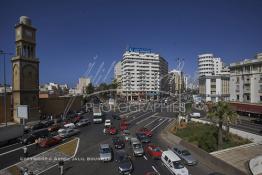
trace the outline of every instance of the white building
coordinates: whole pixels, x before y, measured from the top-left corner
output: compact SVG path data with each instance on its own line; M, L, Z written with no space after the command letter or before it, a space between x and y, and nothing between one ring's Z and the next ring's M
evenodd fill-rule
M199 93L203 100L206 101L210 101L217 102L221 100L225 100L228 101L229 99L229 69L227 68L219 57L214 57L214 55L210 53L206 54L204 54L198 55L198 69L199 75L198 73L199 79Z
M135 48L131 48L123 54L123 58L121 62L121 77L122 79L121 84L122 90L129 100L137 100L144 99L157 96L160 94L160 91L167 91L168 85L167 79L168 77L168 65L167 61L158 54L152 53L150 49Z
M81 77L80 79L79 77L79 81L76 88L76 94L83 94L85 91L85 89L91 82L90 78Z
M174 94L176 94L184 92L185 88L185 80L184 82L185 78L183 72L175 69L173 69L173 70L169 72L169 91Z
M262 53L255 55L255 58L251 59L246 59L240 62L238 62L230 64L230 100L233 101L248 103L261 103L262 101Z

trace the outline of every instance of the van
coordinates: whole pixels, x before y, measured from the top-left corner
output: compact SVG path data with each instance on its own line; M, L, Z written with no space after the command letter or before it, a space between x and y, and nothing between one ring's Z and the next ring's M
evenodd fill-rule
M136 156L143 156L144 154L144 150L142 145L140 141L136 138L131 138L130 141L133 152L133 155Z
M163 151L161 156L161 160L163 163L172 174L189 175L188 169L183 165L181 159L173 152L170 150L166 150L168 151Z

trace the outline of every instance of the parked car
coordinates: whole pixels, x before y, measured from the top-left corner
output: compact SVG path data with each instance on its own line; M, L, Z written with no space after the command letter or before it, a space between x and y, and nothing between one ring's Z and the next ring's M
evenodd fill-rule
M173 147L173 151L186 163L184 164L191 165L196 165L198 162L191 154L190 152L181 146L176 145L176 146Z
M113 113L112 118L116 120L120 120L121 118L119 115L115 114L114 115Z
M21 142L24 144L29 144L34 143L36 139L48 137L50 134L48 130L49 129L43 128L45 129L42 129L34 131L31 133L22 137Z
M143 143L147 143L151 142L151 139L143 133L136 133L136 135L138 139L139 140L141 140L139 141Z
M123 149L125 147L125 143L122 138L118 136L114 136L112 139L113 144L116 150L117 149Z
M99 152L100 158L100 160L105 161L103 162L110 161L112 160L112 150L109 145L110 144L100 144Z
M67 138L78 134L80 133L80 130L76 129L66 128L68 129L60 129L58 132L59 136L63 138Z
M118 164L118 172L121 174L131 174L133 170L133 166L131 161L128 155L125 151L126 150L118 150L116 153L116 161Z
M54 124L54 121L52 120L44 120L46 121L41 121L41 123L42 123L46 126L44 127L48 127Z
M80 127L85 126L91 124L91 121L88 119L82 119L74 125L76 125L76 126Z
M189 175L188 169L183 165L181 160L173 151L169 150L165 151L163 151L161 156L161 160L163 163L172 174L187 175Z
M138 132L140 132L144 134L149 137L152 137L152 131L145 127L143 127L139 129Z
M58 136L53 136L55 137L49 137L42 139L40 139L39 146L42 147L50 147L58 144L62 142L62 138Z
M75 128L75 124L73 123L67 123L69 124L65 124L64 127L65 128L74 129Z
M160 147L152 144L147 144L149 145L146 145L144 149L145 150L145 154L146 153L155 159L160 159L163 151L162 150Z
M190 117L195 118L200 118L201 116L199 112L193 112L195 113L191 113L190 116Z
M144 150L142 145L140 141L136 138L131 138L130 143L131 141L131 146L133 151L133 155L136 156L143 156L144 154Z
M59 130L61 127L61 125L59 124L54 124L48 127L48 131L51 132Z

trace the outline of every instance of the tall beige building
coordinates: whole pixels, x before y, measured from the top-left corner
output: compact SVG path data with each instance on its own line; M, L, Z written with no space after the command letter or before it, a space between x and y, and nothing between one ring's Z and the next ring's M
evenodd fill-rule
M39 60L36 56L36 28L32 27L31 21L28 17L22 16L20 19L19 23L15 25L15 30L16 38L15 42L16 46L16 53L12 60L12 70L13 76L12 81L13 107L13 115L15 122L20 122L20 120L17 116L17 105L28 105L29 111L29 115L28 120L30 121L34 120L38 120L40 115L39 106Z
M79 77L79 81L76 88L76 94L83 94L85 91L85 89L91 82L90 78L81 77L80 79Z
M174 94L177 94L183 92L185 89L185 81L184 81L185 79L182 71L180 71L173 69L175 70L170 71L169 74L169 91Z

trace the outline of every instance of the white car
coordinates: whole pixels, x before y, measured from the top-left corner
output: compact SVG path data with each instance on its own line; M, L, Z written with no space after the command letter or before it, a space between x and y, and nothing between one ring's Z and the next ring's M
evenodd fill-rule
M105 126L106 127L110 127L111 125L111 121L112 120L108 119L106 120L105 121L104 127Z
M189 175L189 172L187 168L183 165L181 160L173 151L169 150L165 151L164 151L161 156L161 160L163 163L168 169L172 174L181 175Z

